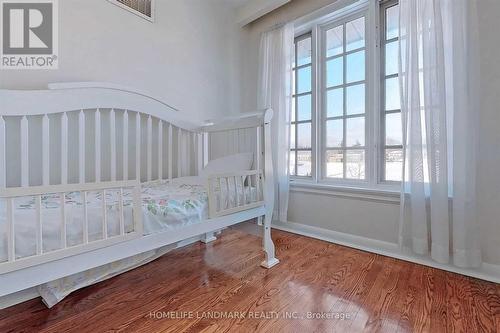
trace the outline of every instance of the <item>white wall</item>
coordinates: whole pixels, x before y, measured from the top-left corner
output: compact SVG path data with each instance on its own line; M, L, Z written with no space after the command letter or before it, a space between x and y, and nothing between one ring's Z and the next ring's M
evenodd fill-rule
M500 178L498 174L500 167L500 132L497 127L500 122L500 67L498 63L500 51L496 29L500 15L500 0L480 0L478 5L480 28L481 74L481 99L482 105L480 111L480 143L478 179L479 219L484 260L489 263L500 264ZM377 240L396 243L398 232L399 204L388 202L382 197L377 201L342 196L306 193L301 190L291 188L289 215L290 221ZM279 23L293 20L331 3L336 0L292 0L292 2L278 9L246 27L242 34L242 67L242 84L241 109L247 111L253 110L256 106L258 59L260 33Z
M500 68L499 64L500 54L500 47L498 35L498 26L500 14L500 1L494 0L478 0L481 68L481 97L479 142L480 141L478 178L478 200L484 260L493 263L500 264L500 178L499 174L500 168L500 132L499 128L500 120Z
M21 71L0 71L0 88L19 89L42 89L50 82L67 81L101 81L117 83L149 92L191 116L209 118L233 112L239 106L238 65L238 28L234 23L234 10L219 0L156 0L156 22L152 24L104 0L59 0L59 27L60 65L59 70Z

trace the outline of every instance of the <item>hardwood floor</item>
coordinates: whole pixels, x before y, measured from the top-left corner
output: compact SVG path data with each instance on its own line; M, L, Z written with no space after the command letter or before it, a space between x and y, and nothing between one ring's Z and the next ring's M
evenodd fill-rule
M76 292L50 310L37 299L0 311L0 332L252 332L482 332L500 332L500 285L398 260L280 231L272 231L281 264L269 270L258 267L263 255L260 249L260 238L237 229L232 229L224 232L219 240L207 245L199 243L174 251L147 265L109 280Z

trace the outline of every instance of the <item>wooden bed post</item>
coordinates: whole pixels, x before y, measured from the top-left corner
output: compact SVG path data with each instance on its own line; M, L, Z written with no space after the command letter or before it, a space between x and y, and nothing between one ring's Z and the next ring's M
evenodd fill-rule
M256 170L261 170L262 168L262 162L261 164L262 156L262 138L261 140L262 135L262 131L264 126L260 126L256 128ZM259 226L263 226L263 218L264 217L261 216L257 217L257 225Z
M275 247L271 237L271 225L274 206L274 174L272 154L271 129L271 121L273 116L273 112L270 108L265 111L264 119L265 167L264 197L266 210L264 222L263 241L263 250L264 248L266 258L260 265L266 268L271 268L280 262L275 256Z
M201 242L207 244L216 240L217 240L216 235L215 237L215 232L210 232L203 234L201 238Z

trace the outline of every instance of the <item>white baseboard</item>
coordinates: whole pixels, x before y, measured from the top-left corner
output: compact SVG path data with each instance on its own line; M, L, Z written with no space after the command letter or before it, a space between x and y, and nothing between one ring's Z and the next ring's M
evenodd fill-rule
M38 291L38 287L33 287L15 293L0 297L0 310L22 303L36 298L41 296ZM201 239L201 236L194 237L184 240L177 243L176 249L193 244Z
M403 252L397 244L334 231L326 229L298 223L273 221L273 228L337 244L361 250L378 254L403 260L435 268L476 278L496 283L500 283L500 265L484 263L480 269L466 269L455 267L451 265L439 264L425 257L408 254Z

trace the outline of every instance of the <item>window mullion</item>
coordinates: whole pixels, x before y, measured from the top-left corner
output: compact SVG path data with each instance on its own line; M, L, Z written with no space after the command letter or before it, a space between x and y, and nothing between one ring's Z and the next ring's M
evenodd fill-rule
M380 182L394 184L398 183L388 179L388 160L385 153L390 149L396 149L403 150L398 148L401 145L388 145L386 138L394 133L388 133L387 122L388 115L396 114L400 113L400 110L386 110L387 106L387 81L398 77L398 73L394 73L387 75L386 66L388 54L386 54L386 46L390 43L398 42L398 37L394 37L387 39L388 16L388 12L391 8L395 9L399 1L395 0L384 2L378 9L378 14L381 21L379 35L380 41L380 59L379 63L381 76L379 80L381 88L380 116L381 122L379 131L380 155L379 161L380 171L378 176ZM390 179L394 178L396 174L391 174ZM396 61L394 58L392 61Z
M312 177L314 182L318 182L318 177L320 170L320 163L318 163L319 156L318 151L318 138L319 134L317 117L318 109L318 87L321 87L318 84L318 48L321 44L318 37L318 27L316 24L312 30L311 35L312 65L311 63L312 68L311 72L312 78L311 118L311 166Z
M295 62L294 75L295 85L293 94L294 98L294 114L295 120L293 123L295 130L294 137L295 141L295 145L291 151L295 152L295 157L291 164L294 169L294 173L290 173L293 177L309 179L314 174L313 146L313 128L312 124L314 120L313 115L313 107L312 102L314 90L313 81L313 71L314 59L312 53L312 33L307 33L299 36L295 37L294 54ZM311 130L311 148L305 149L300 147L299 141L301 124L310 124ZM299 106L306 106L301 98L305 96L310 96L311 104L308 106L310 114L310 120L300 120L298 115L307 110L299 110ZM299 169L299 152L308 152L305 156L305 163L310 163L310 170L306 164L304 171ZM299 94L299 86L305 85L304 74L311 81L307 84L311 87L311 90L304 91ZM305 73L300 74L300 70L309 68L310 76ZM308 58L299 59L301 56L310 57L309 61L300 61ZM311 161L307 160L307 156L311 156ZM309 54L302 52L309 51Z
M298 162L297 164L298 157L298 153L296 149L298 148L298 126L296 122L298 121L298 95L297 97L299 81L298 80L298 71L297 67L298 63L298 44L299 43L295 42L294 53L295 51L295 66L296 68L294 73L295 77L295 92L294 92L296 96L294 101L295 105L294 111L295 127L294 136L295 136L294 140L295 144L294 169L294 176L298 176Z
M376 186L379 181L380 167L379 169L380 150L379 127L381 123L380 110L380 79L381 75L380 66L380 58L381 42L379 30L380 29L379 12L379 2L374 2L370 5L369 12L369 22L367 30L368 37L367 51L369 62L367 73L368 73L367 80L369 98L366 99L367 104L367 127L368 131L367 136L370 140L367 144L367 169L366 174L369 175L368 181L371 186ZM368 103L372 104L372 108L368 108Z
M343 179L347 179L347 153L346 149L347 131L346 127L347 123L346 116L347 112L346 107L347 107L346 98L346 89L347 78L346 71L347 65L346 44L346 25L344 22L343 27L343 89L343 139L342 143L343 155Z
M378 183L385 181L386 166L385 159L385 143L386 131L385 127L386 119L385 109L386 101L386 75L385 65L386 57L385 50L386 46L385 39L385 26L386 28L385 11L384 6L379 6L378 12L380 20L380 29L378 34L380 41L380 47L379 52L380 56L379 63L379 82L380 100L378 104L379 106L379 120L380 122L378 131L379 135L377 142L379 145L378 153L379 155L377 160L379 169L377 176Z

